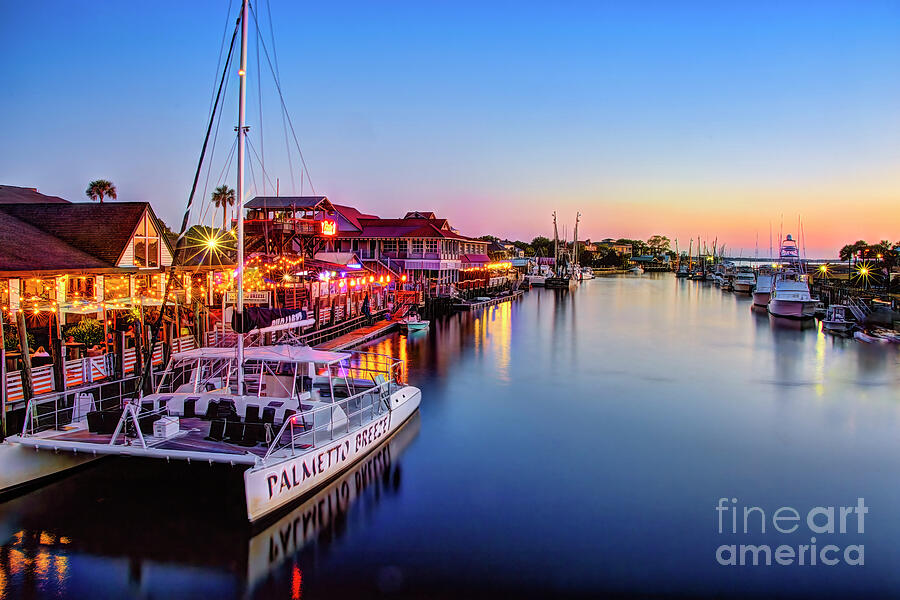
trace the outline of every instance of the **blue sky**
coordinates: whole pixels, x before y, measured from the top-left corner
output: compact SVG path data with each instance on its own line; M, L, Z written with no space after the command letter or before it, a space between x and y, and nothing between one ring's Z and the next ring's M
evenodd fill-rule
M900 2L673 2L303 3L270 0L283 89L317 192L369 212L392 217L411 209L435 210L469 234L493 233L526 239L548 231L553 208L570 224L580 209L585 237L718 236L733 248L752 247L757 231L768 247L768 222L794 222L801 212L810 251L829 254L846 239L900 239L900 32ZM6 60L5 92L0 96L6 141L0 149L0 183L30 186L79 201L89 180L102 177L116 182L121 200L149 200L173 227L183 209L202 140L228 1L132 3L10 3L0 24ZM283 134L270 76L263 81L263 128L259 128L255 47L251 39L248 121L254 145L265 150L267 172L279 178L283 195L292 192ZM218 181L236 117L234 85L229 95L209 187Z

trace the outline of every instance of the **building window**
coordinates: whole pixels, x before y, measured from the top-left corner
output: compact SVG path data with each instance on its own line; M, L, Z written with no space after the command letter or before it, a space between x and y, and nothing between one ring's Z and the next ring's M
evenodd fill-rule
M66 283L66 291L67 301L74 301L93 300L95 295L95 281L94 277L88 277L84 276L78 277L74 277L70 276Z
M382 252L397 252L397 240L382 240Z
M55 278L30 278L20 280L20 300L24 302L55 301L57 294L57 287Z
M435 239L426 240L426 252L431 253L438 253L438 247L439 241Z
M160 241L158 233L155 227L151 221L148 213L145 213L134 237L134 265L140 267L158 267L160 264Z
M111 276L104 276L103 285L103 292L104 300L112 300L129 297L130 295L130 280L128 275L120 276L116 274Z
M423 239L412 239L412 254L423 254Z

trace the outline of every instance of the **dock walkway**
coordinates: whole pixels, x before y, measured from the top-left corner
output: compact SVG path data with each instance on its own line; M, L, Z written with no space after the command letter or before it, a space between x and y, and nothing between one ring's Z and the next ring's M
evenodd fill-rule
M373 325L361 327L333 339L324 342L316 346L316 349L334 351L349 349L368 341L392 332L399 326L399 320L386 320L382 319L376 321Z

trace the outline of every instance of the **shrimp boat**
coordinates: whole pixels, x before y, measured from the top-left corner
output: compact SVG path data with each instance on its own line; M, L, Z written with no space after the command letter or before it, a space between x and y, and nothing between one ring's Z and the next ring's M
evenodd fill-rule
M92 457L107 455L130 456L203 463L223 463L242 469L248 521L255 522L328 483L381 445L417 411L421 397L421 390L398 381L403 362L384 355L361 352L327 352L303 346L278 345L245 348L241 368L237 348L201 348L172 355L154 394L128 399L117 406L88 412L82 419L73 419L73 411L63 403L28 403L23 433L10 439L16 444L52 454Z
M812 298L803 270L803 264L799 257L799 250L795 240L788 234L781 247L780 254L781 267L775 276L774 285L768 305L768 312L774 316L792 319L809 319L814 318L818 299Z
M144 396L139 392L106 399L102 394L83 416L63 395L31 399L27 404L22 432L8 441L52 455L68 455L72 457L129 456L214 464L223 463L242 469L248 521L255 522L322 487L384 443L419 408L421 391L402 382L403 361L372 353L328 352L301 346L283 344L245 347L245 333L271 334L296 327L300 322L269 323L248 332L250 319L244 308L243 269L237 269L235 280L236 300L232 325L238 333L236 347L218 348L205 347L172 355L153 393ZM239 25L241 32L237 181L237 264L244 265L244 167L246 78L249 1L243 0ZM161 312L169 295L167 286Z

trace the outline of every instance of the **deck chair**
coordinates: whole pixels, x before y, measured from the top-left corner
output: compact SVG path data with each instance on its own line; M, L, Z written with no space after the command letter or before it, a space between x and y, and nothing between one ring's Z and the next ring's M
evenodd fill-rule
M261 423L260 419L259 412L260 407L257 405L249 404L246 406L245 419L245 423Z
M215 419L211 421L210 426L209 435L205 437L206 440L215 441L222 441L225 436L226 421Z

